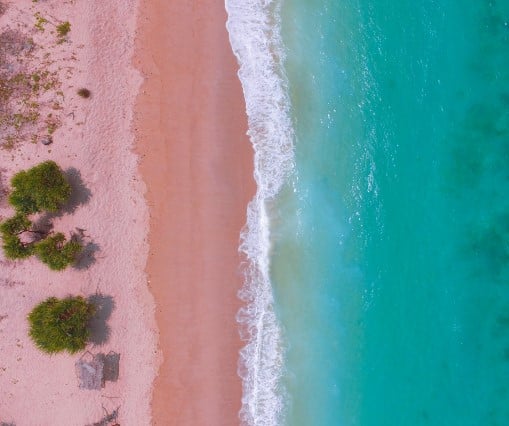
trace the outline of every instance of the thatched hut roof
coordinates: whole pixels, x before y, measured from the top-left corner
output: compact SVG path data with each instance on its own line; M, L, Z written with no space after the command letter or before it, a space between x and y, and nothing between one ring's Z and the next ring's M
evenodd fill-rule
M105 386L105 381L114 382L118 380L119 374L119 368L120 354L111 351L107 354L99 353L95 354L95 355L88 351L86 351L75 364L76 375L78 376L79 388L84 389L98 390Z
M78 378L79 386L80 389L99 390L104 386L104 376L103 378L104 362L103 357L95 355L87 351L75 364L76 374Z

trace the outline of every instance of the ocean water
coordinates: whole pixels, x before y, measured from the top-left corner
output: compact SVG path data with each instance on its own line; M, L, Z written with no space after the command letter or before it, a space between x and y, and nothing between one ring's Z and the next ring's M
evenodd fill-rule
M246 255L246 282L241 294L245 304L238 317L247 346L241 351L239 369L244 388L241 422L246 425L330 426L478 426L509 426L509 1L496 0L227 0L229 38L239 61L253 146L258 193L248 208L248 223L242 234L240 250Z

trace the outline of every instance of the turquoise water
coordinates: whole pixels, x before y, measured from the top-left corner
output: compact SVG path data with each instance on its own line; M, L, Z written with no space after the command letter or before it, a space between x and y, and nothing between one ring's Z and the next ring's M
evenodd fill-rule
M281 383L275 390L282 395L286 410L278 422L291 426L330 426L509 425L509 1L466 0L285 0L281 13L282 38L286 54L285 66L294 135L294 166L277 196L268 201L271 234L270 273L284 352ZM251 424L272 424L254 419Z

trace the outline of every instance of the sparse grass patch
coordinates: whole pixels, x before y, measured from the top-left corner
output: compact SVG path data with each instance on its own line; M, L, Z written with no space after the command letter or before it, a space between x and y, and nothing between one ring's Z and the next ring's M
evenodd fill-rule
M14 135L7 135L5 138L5 139L1 146L4 149L9 151L13 149L16 146L17 140Z
M59 120L50 113L49 113L45 121L47 128L48 135L52 135L61 124Z
M36 22L34 25L34 27L38 30L42 32L44 32L45 28L45 26L48 22L48 20L43 17L40 13L41 12L36 12L34 16L36 18Z
M67 36L71 29L71 24L67 21L56 26L57 33L59 38L63 38Z
M32 90L35 92L38 92L40 87L39 83L41 80L41 76L37 73L35 73L31 75L33 82L32 86Z
M16 113L12 116L13 120L12 124L15 129L18 130L25 124L30 123L35 123L39 117L39 113L36 111L30 110L25 113Z
M0 30L0 148L10 149L24 142L28 142L33 134L53 133L61 124L60 112L62 108L57 99L60 100L57 91L61 91L61 84L59 76L60 69L54 71L50 68L53 63L51 59L42 59L36 42L20 29L9 29ZM35 13L37 30L44 30L44 25L49 22L39 13ZM53 110L53 117L49 118L45 112ZM0 4L6 3L0 0Z

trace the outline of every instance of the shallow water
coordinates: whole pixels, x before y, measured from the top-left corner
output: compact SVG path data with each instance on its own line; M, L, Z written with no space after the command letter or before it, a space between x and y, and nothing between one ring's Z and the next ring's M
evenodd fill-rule
M265 410L255 411L248 424L400 426L417 425L509 425L509 200L509 25L509 3L502 1L480 1L286 0L281 11L282 41L286 57L276 73L288 98L292 128L293 165L285 168L274 194L260 201L265 213L267 278L276 301L264 306L275 315L270 326L278 330L269 349L281 355L265 365L255 362L251 379L261 372L272 374L275 380L267 397L284 407L284 415L265 419ZM249 394L251 407L257 406L256 393ZM269 142L270 128L259 137ZM277 19L264 23L277 29ZM260 344L258 355L268 347ZM267 12L277 16L277 8Z

